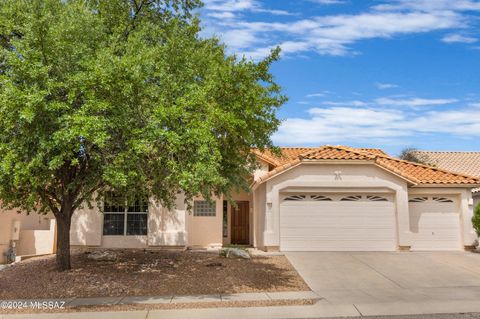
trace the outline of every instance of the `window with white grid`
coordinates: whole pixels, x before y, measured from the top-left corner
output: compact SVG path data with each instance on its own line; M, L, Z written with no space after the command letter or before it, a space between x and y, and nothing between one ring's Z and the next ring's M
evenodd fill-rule
M148 200L145 198L136 198L129 201L124 197L114 193L115 192L109 192L105 195L104 202L104 220L103 235L109 235L132 236L138 235L143 236L148 234Z

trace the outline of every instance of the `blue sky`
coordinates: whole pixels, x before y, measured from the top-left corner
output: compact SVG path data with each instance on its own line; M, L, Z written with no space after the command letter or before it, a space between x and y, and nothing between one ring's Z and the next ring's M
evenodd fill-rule
M205 6L201 11L204 35L220 37L228 46L230 52L256 60L262 59L273 46L282 47L282 58L271 69L289 99L278 114L284 120L279 130L273 137L275 144L283 146L347 145L357 147L379 147L394 155L406 147L433 150L449 150L480 151L480 0L392 0L388 1L334 0L204 0Z

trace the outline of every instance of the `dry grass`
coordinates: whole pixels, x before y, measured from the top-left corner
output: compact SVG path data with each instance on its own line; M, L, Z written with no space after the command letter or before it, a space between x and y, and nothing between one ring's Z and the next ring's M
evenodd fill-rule
M118 256L117 260L112 262L101 262L88 259L86 254L82 253L72 255L72 271L56 272L54 255L27 260L16 265L0 271L0 299L68 298L73 297L136 296L186 295L254 292L293 291L310 290L285 257L281 256L265 257L257 257L250 260L238 259L228 259L212 254L193 252L139 251L126 250L116 252Z

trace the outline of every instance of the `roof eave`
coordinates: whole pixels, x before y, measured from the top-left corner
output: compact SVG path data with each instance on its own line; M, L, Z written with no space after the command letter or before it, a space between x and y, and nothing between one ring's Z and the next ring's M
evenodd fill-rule
M474 189L480 187L480 184L457 183L447 183L449 184L443 183L422 183L418 184L413 187L420 188L428 188L430 187L435 188L439 188L443 187L448 188L469 188Z

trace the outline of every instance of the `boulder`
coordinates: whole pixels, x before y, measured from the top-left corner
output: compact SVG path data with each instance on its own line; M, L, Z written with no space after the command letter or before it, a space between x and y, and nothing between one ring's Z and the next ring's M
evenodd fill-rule
M242 249L234 248L230 248L226 249L225 257L227 258L237 258L250 259L251 257L247 251Z
M89 253L88 254L87 258L92 260L99 261L114 261L117 259L117 255L114 252L110 251L93 251Z

